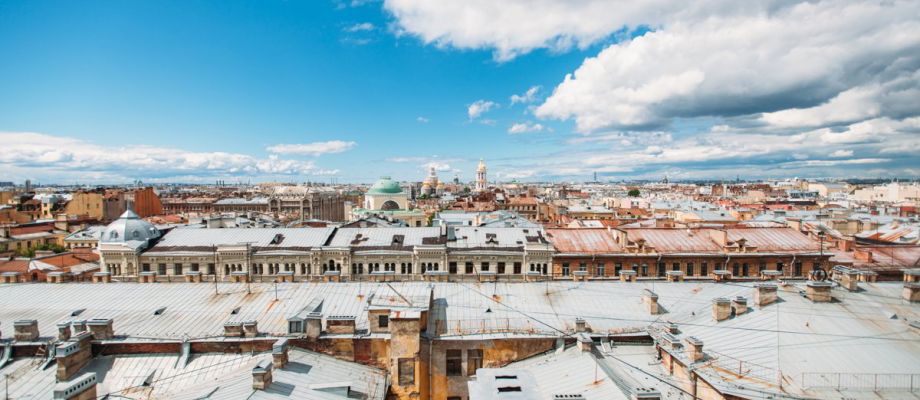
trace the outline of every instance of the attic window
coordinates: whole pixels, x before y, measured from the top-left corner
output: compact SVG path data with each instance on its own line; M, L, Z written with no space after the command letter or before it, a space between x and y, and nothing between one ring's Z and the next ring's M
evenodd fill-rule
M402 245L404 242L404 235L393 235L392 240L392 244L398 246Z
M161 315L165 312L166 308L167 307L160 307L154 311L154 315Z
M237 307L231 310L231 315L235 315L238 314L241 308L242 307Z
M499 393L514 392L520 392L522 391L520 386L504 386L506 387L501 387L497 388L497 389Z
M110 238L114 239L118 237L118 236L117 232L113 231L111 232L110 233Z
M504 379L517 379L517 376L513 375L497 375L496 374L495 379L499 380Z
M284 235L279 233L274 236L270 243L272 245L277 245L281 244L284 239Z
M72 317L78 316L79 315L86 310L84 309L75 309L71 314Z

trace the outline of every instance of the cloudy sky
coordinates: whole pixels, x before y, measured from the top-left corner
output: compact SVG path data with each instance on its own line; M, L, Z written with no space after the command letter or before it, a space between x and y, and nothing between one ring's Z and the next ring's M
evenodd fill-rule
M472 179L478 158L487 160L491 180L588 180L593 173L608 179L671 178L908 177L920 176L920 1L777 1L697 0L600 1L472 0L457 2L406 0L271 1L231 2L91 2L0 1L0 180L81 183L241 180L369 182L384 174L407 180L422 180L427 166L435 166L443 178Z

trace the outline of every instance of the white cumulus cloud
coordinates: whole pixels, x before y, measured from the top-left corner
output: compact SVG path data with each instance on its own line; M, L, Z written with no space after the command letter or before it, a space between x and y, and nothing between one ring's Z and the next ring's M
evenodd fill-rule
M316 156L326 154L342 153L351 149L358 144L353 141L332 140L332 141L317 142L302 144L280 144L268 147L266 150L272 153L279 154L288 154Z
M513 134L517 134L535 132L541 132L549 129L543 125L538 123L526 122L521 123L515 123L508 129L508 133Z
M498 104L492 101L486 100L477 100L468 106L468 115L470 120L474 120L493 109L498 107Z

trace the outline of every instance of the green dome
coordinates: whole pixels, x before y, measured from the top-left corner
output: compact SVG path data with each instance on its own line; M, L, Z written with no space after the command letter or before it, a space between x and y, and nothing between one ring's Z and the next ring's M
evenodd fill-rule
M402 190L398 183L394 181L389 177L382 177L368 190L367 194L397 194L402 193Z

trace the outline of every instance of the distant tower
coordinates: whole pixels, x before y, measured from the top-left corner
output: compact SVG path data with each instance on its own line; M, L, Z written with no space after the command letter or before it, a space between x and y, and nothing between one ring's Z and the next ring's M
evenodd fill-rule
M25 188L25 192L27 192L27 193L32 191L31 181L29 180L25 180L25 185L24 183Z
M476 183L475 187L476 191L485 191L487 187L487 169L483 159L480 159L477 169L476 176Z

